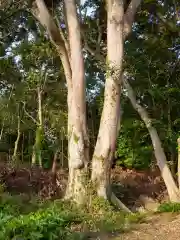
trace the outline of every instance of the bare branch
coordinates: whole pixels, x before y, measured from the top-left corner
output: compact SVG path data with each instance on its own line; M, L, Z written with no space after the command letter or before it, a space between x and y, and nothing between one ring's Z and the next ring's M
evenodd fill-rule
M86 39L84 35L83 37L84 41L84 48L94 57L99 61L105 64L105 60L104 56L100 54L97 50L92 49L88 44Z
M138 8L142 0L131 0L131 1L128 7L124 16L124 38L126 39L129 34L130 34L132 27L132 26L136 12L137 12L137 8Z
M40 125L39 124L36 120L37 119L33 118L33 116L29 114L25 108L25 102L22 102L24 106L23 107L25 113L30 119L31 117L31 119L36 125Z

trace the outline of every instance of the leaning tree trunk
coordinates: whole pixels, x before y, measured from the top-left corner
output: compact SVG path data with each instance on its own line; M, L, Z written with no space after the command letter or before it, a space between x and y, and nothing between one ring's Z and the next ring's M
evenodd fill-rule
M155 128L156 127L153 127L151 119L149 117L147 112L145 108L143 107L137 102L135 94L127 79L126 80L124 76L124 85L127 91L128 97L130 100L133 107L139 114L141 118L144 122L149 132L153 146L155 155L157 162L157 164L161 172L162 177L166 185L170 200L173 202L179 202L180 200L180 196L178 188L174 180L170 170L167 164L167 160L164 151L162 147L161 141Z
M110 196L110 176L112 159L115 151L116 140L118 123L119 119L120 99L121 81L120 81L122 72L123 52L124 45L123 32L123 25L124 9L121 1L115 0L116 1L108 0L107 3L107 63L106 78L103 109L101 118L99 131L94 153L92 161L92 173L91 177L92 183L94 183L97 195L106 199Z
M80 27L77 15L76 4L74 0L65 1L65 20L68 34L69 43L66 39L61 29L61 25L57 26L45 4L44 0L36 0L36 7L32 9L34 15L46 29L50 37L52 43L56 48L62 62L67 83L68 91L68 141L69 139L68 146L69 177L66 194L66 198L70 198L78 203L84 202L87 195L87 167L89 159L89 145L86 121L86 106L85 102L86 100L85 96L84 63L82 53L82 47L80 33Z

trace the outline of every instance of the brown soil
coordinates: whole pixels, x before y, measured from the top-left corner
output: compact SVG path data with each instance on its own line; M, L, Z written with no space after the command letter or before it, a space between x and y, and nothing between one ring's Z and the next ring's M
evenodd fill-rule
M145 204L143 200L145 198L158 203L162 202L167 199L167 194L165 186L160 174L159 170L156 168L152 170L143 171L129 170L123 170L122 168L118 167L114 169L113 168L112 173L113 189L117 197L122 200L123 203L127 205L131 208L136 208L136 209Z
M142 224L137 226L133 231L119 235L120 236L111 239L115 240L179 240L180 238L180 227L179 229L180 221L180 215L175 216L174 214L170 213L165 213L158 216L154 216L145 223Z

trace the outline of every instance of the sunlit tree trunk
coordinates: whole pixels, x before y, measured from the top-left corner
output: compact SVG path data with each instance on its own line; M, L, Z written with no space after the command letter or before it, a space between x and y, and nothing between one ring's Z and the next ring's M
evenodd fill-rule
M56 48L60 56L66 78L68 90L68 152L69 174L69 179L66 194L66 198L70 198L79 203L86 202L88 181L89 143L89 139L87 131L86 114L86 108L84 60L83 61L80 27L77 14L76 4L75 0L64 1L65 5L65 12L64 16L68 35L68 40L64 37L60 24L57 26L45 4L44 0L36 0L36 9L32 10L35 16L46 29L50 37L51 41ZM136 10L141 0L131 0L125 14L124 13L123 0L107 0L107 13L108 17L107 26L107 62L106 79L104 99L104 104L98 137L92 161L92 172L91 179L95 187L98 196L107 198L110 187L110 176L111 162L114 154L116 141L119 117L120 97L122 66L123 58L123 47L125 38L130 32Z
M77 15L76 5L75 0L70 0L65 2L67 21L69 36L69 41L71 57L72 81L72 92L68 92L70 99L68 103L69 123L68 135L69 139L69 146L68 150L69 158L69 179L66 193L66 197L69 198L74 197L76 194L79 203L83 202L87 195L88 172L89 152L89 146L87 129L86 112L86 105L85 84L85 80L84 61L82 53L82 48L80 26Z
M117 129L118 125L120 104L121 76L122 72L123 52L124 45L123 32L123 24L124 12L123 1L115 0L116 1L108 0L107 3L107 52L106 79L104 97L104 102L99 131L92 162L92 173L91 180L96 184L96 188L98 196L105 198L109 195L110 189L110 172L112 159L115 151L115 147L117 134Z
M157 164L161 172L162 177L166 185L170 200L173 202L179 202L180 200L180 196L178 187L177 187L170 170L167 164L167 160L164 151L162 147L161 141L158 135L157 131L154 126L153 128L152 122L145 108L139 104L136 100L136 97L134 92L127 79L124 76L124 85L127 90L128 96L134 109L138 112L141 118L144 122L147 128L150 135L154 150L155 155L157 162Z
M118 125L120 114L120 102L121 86L122 82L121 79L122 71L123 55L124 41L131 31L132 26L134 19L135 14L141 0L131 0L125 14L124 11L123 1L115 0L107 0L107 40L106 79L104 97L104 102L99 131L96 145L93 157L92 164L92 172L91 179L94 184L96 189L97 195L107 199L109 195L114 198L116 197L111 193L110 184L110 177L112 160L114 155L117 137ZM100 61L103 58L97 56ZM96 53L93 55L96 56ZM122 206L122 203L119 204Z
M80 27L77 15L76 4L74 0L65 1L65 14L69 36L68 37L69 41L66 40L61 30L61 26L57 26L52 17L43 0L35 0L37 9L33 12L36 17L46 29L50 37L51 41L56 48L60 56L64 70L67 83L68 91L68 155L69 173L69 177L66 194L66 198L74 200L79 203L86 201L87 193L87 179L88 171L87 167L89 159L89 144L86 120L86 106L84 70L84 62L82 53L82 49Z

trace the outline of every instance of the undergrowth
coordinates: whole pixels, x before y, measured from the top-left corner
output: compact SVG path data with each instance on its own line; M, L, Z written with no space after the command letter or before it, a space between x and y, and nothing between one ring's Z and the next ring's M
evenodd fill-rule
M95 199L92 201L90 206L82 208L78 208L69 202L65 202L61 200L57 200L53 202L48 201L42 202L34 197L33 200L29 200L25 195L12 196L3 192L0 197L0 239L3 240L17 239L40 240L54 240L58 239L69 240L78 239L76 240L86 239L87 236L87 232L96 231L100 231L109 232L122 230L127 227L132 223L142 220L143 216L139 214L126 214L122 212L116 211L108 203L103 200Z
M167 202L169 203L164 203L160 205L157 211L158 212L180 212L180 203L175 203Z

